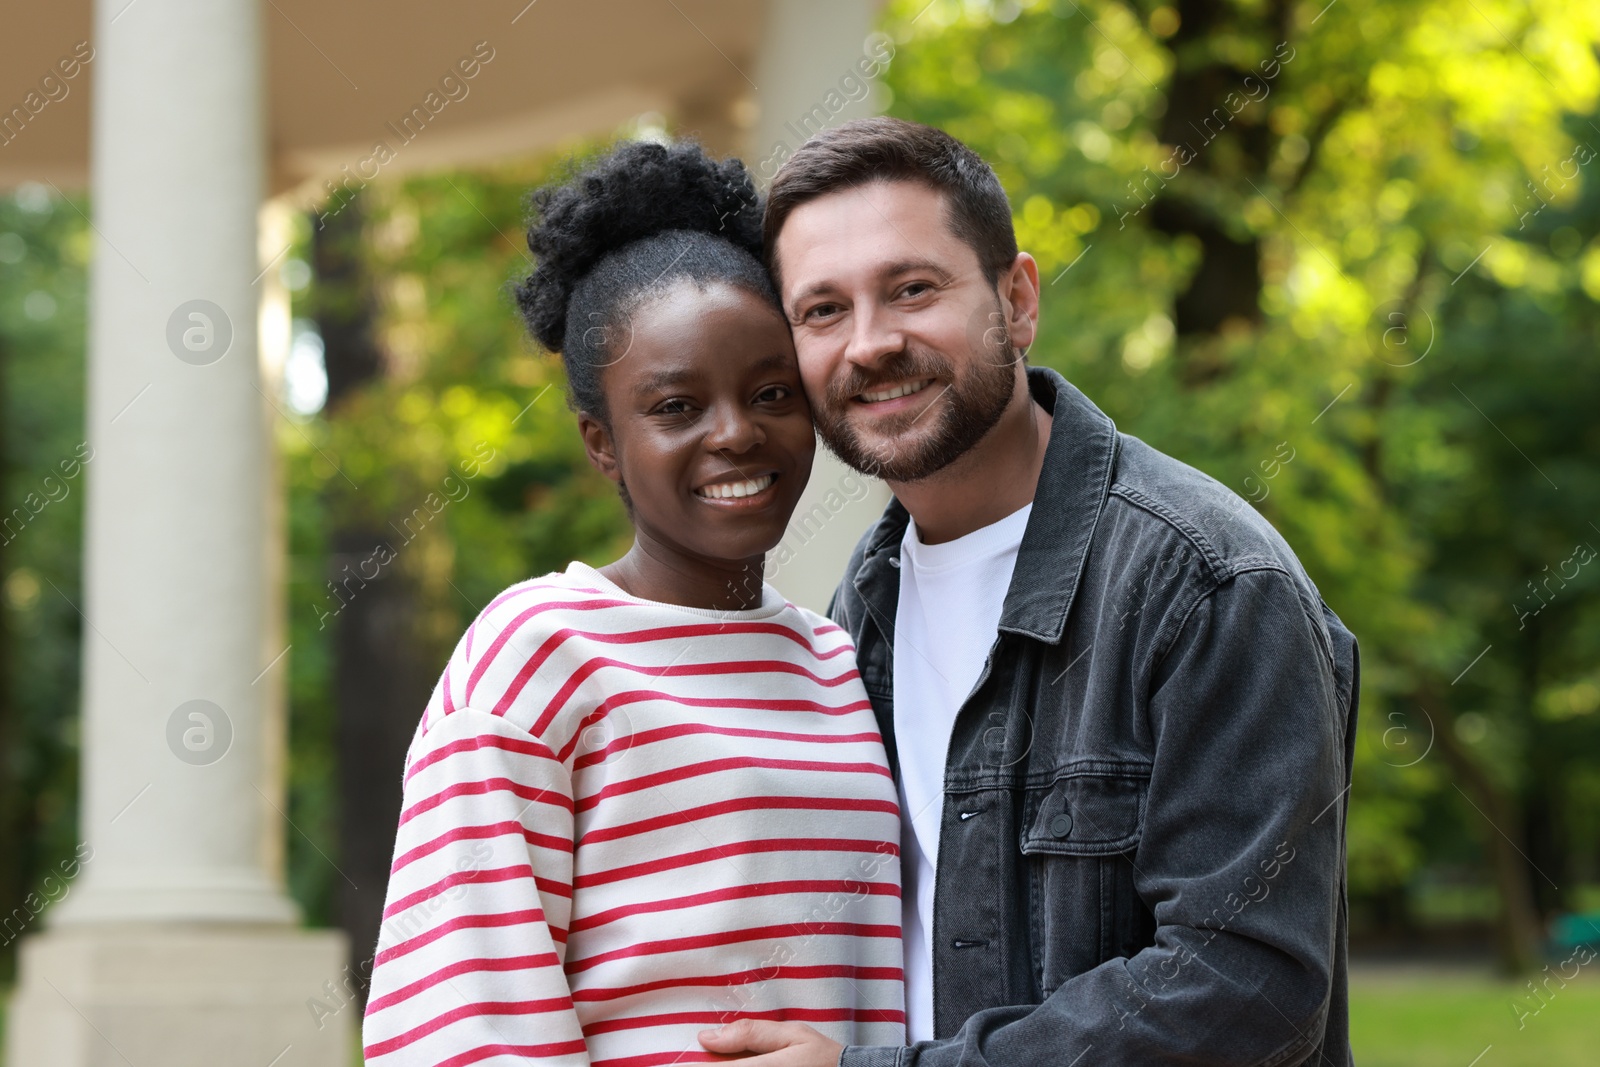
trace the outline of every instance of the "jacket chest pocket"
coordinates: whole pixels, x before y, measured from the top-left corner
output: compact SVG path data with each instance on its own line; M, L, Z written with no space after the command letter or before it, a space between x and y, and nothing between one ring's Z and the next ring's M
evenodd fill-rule
M1029 885L1034 977L1044 997L1068 979L1113 958L1132 954L1152 941L1155 921L1137 895L1132 856L1141 839L1149 776L1136 773L1065 773L1050 784L1025 790L1019 844Z

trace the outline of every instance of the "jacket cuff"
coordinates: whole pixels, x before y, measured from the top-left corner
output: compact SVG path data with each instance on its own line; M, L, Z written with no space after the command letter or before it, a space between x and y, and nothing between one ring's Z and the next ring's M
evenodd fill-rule
M846 1046L838 1062L838 1067L899 1067L905 1050L904 1046Z

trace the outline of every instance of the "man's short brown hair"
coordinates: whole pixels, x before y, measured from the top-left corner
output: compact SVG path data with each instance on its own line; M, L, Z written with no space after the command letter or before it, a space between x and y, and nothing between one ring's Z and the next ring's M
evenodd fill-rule
M976 253L980 266L991 284L1015 261L1018 251L1008 197L991 167L962 142L935 127L882 116L853 120L820 133L801 146L779 169L768 194L763 226L767 265L777 279L776 240L788 215L798 206L821 196L882 180L919 181L946 195L949 223L953 232Z

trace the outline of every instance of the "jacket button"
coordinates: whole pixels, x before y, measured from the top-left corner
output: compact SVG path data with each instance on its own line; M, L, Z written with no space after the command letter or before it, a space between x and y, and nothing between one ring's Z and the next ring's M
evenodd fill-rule
M888 559L889 565L894 568L899 568L901 564L899 557L893 556Z
M1070 835L1073 825L1073 818L1068 814L1061 814L1054 817L1050 824L1050 831L1056 838L1064 838Z

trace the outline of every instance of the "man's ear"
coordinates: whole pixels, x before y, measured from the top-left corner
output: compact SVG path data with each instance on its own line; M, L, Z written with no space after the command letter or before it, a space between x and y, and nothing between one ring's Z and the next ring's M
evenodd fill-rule
M614 483L621 484L622 477L612 432L602 421L587 411L579 411L578 416L579 429L589 461L602 474Z
M1037 263L1031 255L1020 251L1012 265L1001 273L996 288L1005 309L1007 330L1013 345L1020 349L1030 348L1036 337L1041 294Z

